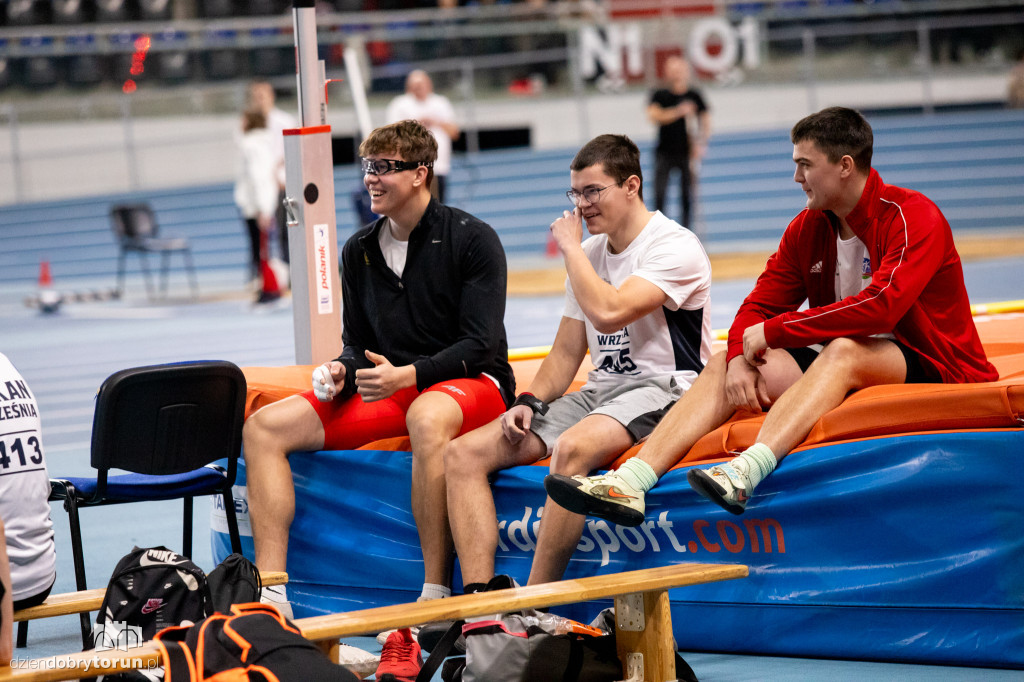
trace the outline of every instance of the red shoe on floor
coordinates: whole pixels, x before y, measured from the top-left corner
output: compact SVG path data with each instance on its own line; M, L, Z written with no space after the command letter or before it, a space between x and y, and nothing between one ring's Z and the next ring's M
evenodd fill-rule
M422 666L422 659L420 646L412 636L410 629L404 628L393 632L387 639L381 651L380 662L376 671L376 679L380 682L413 682Z

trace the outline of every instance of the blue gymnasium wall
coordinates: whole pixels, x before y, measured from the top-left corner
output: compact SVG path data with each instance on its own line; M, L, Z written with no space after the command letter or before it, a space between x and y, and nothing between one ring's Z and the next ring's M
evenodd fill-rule
M744 516L733 516L700 498L686 485L685 470L671 471L648 496L647 522L634 530L591 518L566 577L579 577L686 561L746 563L752 569L746 579L671 590L674 636L682 650L712 651L1024 668L1024 508L1015 479L1004 471L1024 445L1024 432L1018 431L916 435L840 444L794 453L761 486ZM298 502L289 551L290 596L298 616L336 612L415 600L422 583L422 564L415 526L409 509L410 453L372 451L302 453L291 457ZM494 487L501 531L496 570L526 582L544 496L541 482L547 467L518 467L498 474ZM228 552L222 515L214 520L214 556L219 559ZM566 614L588 622L603 605L594 603L567 608Z

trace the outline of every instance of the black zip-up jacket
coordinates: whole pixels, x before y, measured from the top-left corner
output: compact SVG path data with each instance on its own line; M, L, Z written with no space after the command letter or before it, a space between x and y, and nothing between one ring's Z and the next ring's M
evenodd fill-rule
M419 391L442 381L487 373L498 381L507 407L515 396L515 379L507 359L508 345L503 321L507 289L507 263L499 238L490 226L467 213L432 200L410 236L406 263L401 279L387 266L379 245L379 231L388 225L386 216L358 231L346 243L342 250L343 351L337 359L346 366L346 381L340 397L346 398L355 393L355 369L373 367L363 352L367 349L386 357L394 366L415 365Z

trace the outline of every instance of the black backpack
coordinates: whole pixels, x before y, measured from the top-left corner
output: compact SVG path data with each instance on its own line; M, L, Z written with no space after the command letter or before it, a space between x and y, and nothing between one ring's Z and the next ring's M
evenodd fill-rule
M155 639L161 651L168 679L174 682L284 682L353 682L360 679L342 666L333 663L311 642L305 639L294 625L269 604L252 603L231 606L231 614L218 613L195 625L170 628L159 633Z
M145 548L136 547L118 562L109 581L93 632L93 649L121 649L138 645L153 638L157 632L167 627L200 621L213 612L213 601L205 572L189 559L163 547Z
M248 559L238 554L229 555L209 576L191 560L164 547L136 548L119 561L108 584L94 630L94 649L122 648L153 639L157 632L167 627L197 623L217 611L229 611L231 604L258 601L261 587L258 570Z
M224 559L207 577L213 600L213 611L219 613L229 613L232 605L259 601L262 585L259 571L255 565L241 554L233 553Z

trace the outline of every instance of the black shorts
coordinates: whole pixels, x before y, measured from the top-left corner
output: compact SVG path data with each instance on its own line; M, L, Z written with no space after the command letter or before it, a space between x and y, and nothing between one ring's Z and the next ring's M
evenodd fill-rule
M928 372L917 353L902 343L894 339L887 339L899 348L903 355L905 360L907 371L904 383L941 383L943 379ZM790 354L797 363L802 372L806 372L809 367L818 356L820 351L810 347L782 349Z

